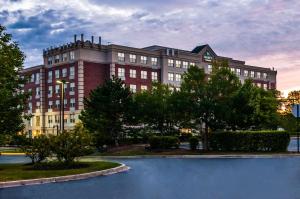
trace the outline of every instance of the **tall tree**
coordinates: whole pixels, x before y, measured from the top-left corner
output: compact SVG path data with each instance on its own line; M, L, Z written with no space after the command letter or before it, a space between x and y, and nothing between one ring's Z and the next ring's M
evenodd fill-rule
M83 124L89 131L95 135L97 144L100 148L104 144L109 144L104 140L111 139L117 144L124 127L126 120L126 115L130 106L132 99L132 94L127 86L125 88L123 81L118 78L114 77L108 80L102 85L91 91L89 97L84 99L84 103L85 109L81 113L80 118Z
M20 73L23 68L23 63L25 56L21 51L17 43L12 40L12 36L5 32L5 27L0 25L0 97L0 134L13 134L20 131L24 128L23 119L23 112L26 108L26 100L29 94L22 92L22 85L26 83L26 78L21 77Z

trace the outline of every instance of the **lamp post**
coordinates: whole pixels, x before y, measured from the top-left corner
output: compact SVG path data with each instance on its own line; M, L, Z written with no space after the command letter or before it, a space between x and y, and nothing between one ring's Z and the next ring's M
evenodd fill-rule
M64 89L65 84L70 83L65 80L57 80L56 82L60 84L61 85L61 89L60 104L60 129L62 133L64 130Z

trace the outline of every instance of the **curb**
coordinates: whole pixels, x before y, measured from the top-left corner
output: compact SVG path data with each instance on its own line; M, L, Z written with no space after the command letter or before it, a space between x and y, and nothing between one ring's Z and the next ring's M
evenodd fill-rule
M76 180L80 180L99 176L103 176L110 175L127 171L131 168L122 163L120 166L114 168L98 171L80 174L71 175L55 177L44 178L34 179L24 180L12 181L4 182L0 182L0 189L3 188L7 188L21 186L31 185L35 185L49 183L64 182Z
M25 155L25 153L19 153L5 152L0 152L0 157L1 155L6 156L18 156Z

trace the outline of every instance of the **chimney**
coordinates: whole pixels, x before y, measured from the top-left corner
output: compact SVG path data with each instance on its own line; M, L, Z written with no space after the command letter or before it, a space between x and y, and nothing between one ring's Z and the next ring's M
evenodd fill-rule
M91 36L91 40L93 46L94 43L94 36Z
M82 37L85 35L81 34L81 42L84 42L84 38Z
M78 36L75 34L74 35L74 42L76 45L77 39L76 37Z

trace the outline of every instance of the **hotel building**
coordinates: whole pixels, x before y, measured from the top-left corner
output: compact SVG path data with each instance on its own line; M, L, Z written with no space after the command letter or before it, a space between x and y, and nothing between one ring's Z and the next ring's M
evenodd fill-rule
M24 90L29 91L33 94L28 101L28 108L27 113L33 114L31 120L25 122L26 126L25 131L34 136L41 133L56 133L60 122L59 118L61 86L57 82L57 80L64 80L68 82L65 86L64 115L65 125L65 129L72 128L77 121L81 110L84 108L83 99L88 96L90 91L103 83L105 80L114 76L121 78L130 88L133 92L150 89L153 81L158 81L170 85L172 89L180 89L181 75L187 70L190 65L195 65L204 69L208 77L212 70L212 60L227 60L232 71L237 74L242 83L245 79L251 78L256 85L265 89L276 89L276 79L277 71L273 69L246 65L244 61L235 60L231 58L219 56L207 45L198 46L191 51L184 50L160 46L155 45L143 48L136 48L112 44L106 45L101 44L101 37L99 37L95 43L93 35L90 40L85 40L82 33L79 39L74 34L74 41L58 47L52 47L43 51L44 64L24 69L22 73L30 77L28 83L24 86Z

